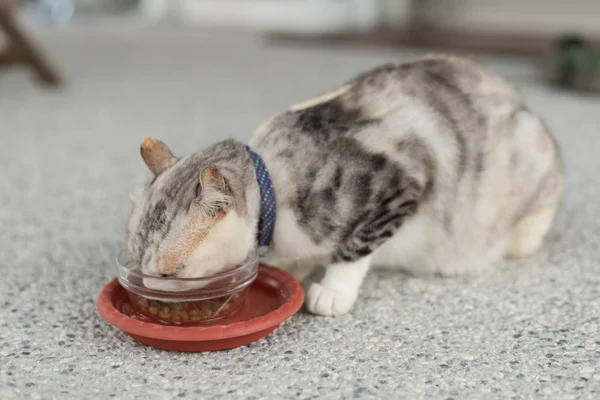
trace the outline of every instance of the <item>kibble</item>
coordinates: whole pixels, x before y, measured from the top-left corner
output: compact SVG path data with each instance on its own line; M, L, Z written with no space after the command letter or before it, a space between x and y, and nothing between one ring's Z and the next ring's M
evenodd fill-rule
M211 319L229 313L240 297L239 293L233 294L214 299L204 301L172 303L163 302L156 300L152 300L136 295L131 297L135 307L140 313L152 318L157 318L165 322L184 323L201 321Z

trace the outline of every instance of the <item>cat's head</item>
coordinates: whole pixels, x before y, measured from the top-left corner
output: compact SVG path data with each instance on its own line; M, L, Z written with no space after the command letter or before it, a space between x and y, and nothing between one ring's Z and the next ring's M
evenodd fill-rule
M141 143L141 156L153 176L136 199L129 221L127 242L129 251L140 264L143 273L156 276L190 278L210 276L243 262L255 248L256 219L249 216L248 207L256 207L246 199L253 188L246 183L247 172L240 170L244 167L236 158L235 144L217 146L204 152L180 158L175 157L163 142L146 136ZM185 289L176 287L171 290Z

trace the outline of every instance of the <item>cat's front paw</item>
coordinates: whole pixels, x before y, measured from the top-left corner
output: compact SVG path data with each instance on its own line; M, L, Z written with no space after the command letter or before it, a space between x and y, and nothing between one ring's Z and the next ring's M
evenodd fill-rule
M313 283L308 292L306 298L306 307L311 313L324 316L338 316L347 313L352 307L356 300L357 296L355 293L350 293L325 287L317 283Z

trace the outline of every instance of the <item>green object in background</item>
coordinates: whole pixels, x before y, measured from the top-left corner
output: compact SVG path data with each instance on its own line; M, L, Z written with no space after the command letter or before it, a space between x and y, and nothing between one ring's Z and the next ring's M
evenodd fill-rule
M546 61L547 67L547 73L551 81L560 86L580 90L600 92L600 53L591 48L583 39L577 36L565 36L557 41Z

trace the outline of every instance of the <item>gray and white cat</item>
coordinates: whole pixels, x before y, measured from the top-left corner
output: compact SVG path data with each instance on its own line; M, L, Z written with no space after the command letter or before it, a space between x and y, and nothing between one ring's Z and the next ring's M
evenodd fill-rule
M517 92L498 75L472 61L451 56L433 55L395 65L386 65L364 73L331 92L298 105L268 120L255 133L249 146L265 160L276 192L277 214L273 240L266 258L271 264L292 270L302 279L316 264L328 265L323 279L309 288L305 306L315 314L332 316L347 313L355 303L362 281L371 266L401 268L415 274L438 274L446 276L476 272L502 258L526 257L537 252L552 224L563 193L563 165L559 147L540 119L525 106ZM177 158L157 139L144 138L141 154L154 176L137 199L129 224L128 246L147 274L193 277L208 276L243 261L255 249L260 196L252 162L245 144L228 139L196 154Z

